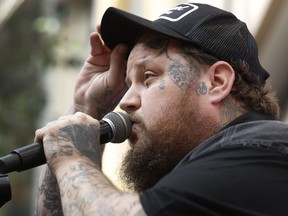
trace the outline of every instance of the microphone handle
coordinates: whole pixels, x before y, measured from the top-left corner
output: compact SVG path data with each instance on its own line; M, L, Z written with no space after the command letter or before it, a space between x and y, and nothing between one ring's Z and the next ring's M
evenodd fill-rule
M43 145L39 143L34 143L29 145L21 147L17 149L12 151L11 153L7 155L2 157L0 161L0 173L5 174L13 171L17 171L20 172L34 167L39 166L46 163L46 158L44 152Z
M6 174L13 171L17 171L19 172L36 167L42 165L46 163L46 159L44 151L43 144L41 143L34 143L19 148L14 150L9 154L0 158L0 173L2 174ZM109 142L113 137L113 133L111 128L109 124L102 120L100 120L100 143L103 144Z

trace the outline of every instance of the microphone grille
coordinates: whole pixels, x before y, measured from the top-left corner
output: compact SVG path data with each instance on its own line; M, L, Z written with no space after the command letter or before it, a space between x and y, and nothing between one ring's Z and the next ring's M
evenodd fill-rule
M111 141L109 142L115 143L119 143L123 142L130 136L132 128L132 123L130 119L126 113L120 112L112 111L114 112L109 112L108 114L104 116L103 120L107 120L111 123L110 125L112 129L113 133L113 137Z

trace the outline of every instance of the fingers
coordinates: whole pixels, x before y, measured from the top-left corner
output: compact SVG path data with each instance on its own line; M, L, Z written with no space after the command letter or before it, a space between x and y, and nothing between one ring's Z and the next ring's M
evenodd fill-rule
M116 84L119 80L123 80L125 76L126 72L127 61L126 60L128 53L128 49L127 45L123 44L118 45L111 51L110 50L107 46L102 43L100 36L98 33L95 32L90 35L91 55L100 59L100 55L106 54L109 55L111 54L110 58L110 70L108 75L112 85ZM88 61L95 64L99 64L98 61L100 61L95 59L91 59ZM96 56L98 55L99 57Z
M51 132L52 125L55 125L57 121L53 121L48 123L47 122L46 126L43 127L35 131L35 135L34 142L37 143L42 143L45 136L46 136L47 130L49 128Z
M97 31L101 39L101 26L99 25L97 25ZM105 51L110 52L112 51L105 45L105 44L104 42L104 47L103 47Z
M42 140L45 135L45 131L51 130L62 126L69 125L76 123L79 121L85 122L86 119L91 118L93 118L84 113L80 112L77 112L73 115L65 115L60 117L56 120L48 123L43 127L35 131L35 137L34 141L37 142L42 141Z
M99 33L94 32L90 34L90 42L91 50L90 54L93 56L95 56L105 53L110 53L111 51L102 41L100 36Z
M44 137L43 130L41 129L39 129L35 131L35 134L34 143L42 143L43 137Z
M105 67L103 68L109 67L110 61L110 57L111 51L102 41L99 34L95 32L92 32L90 36L90 44L91 48L90 55L87 59L87 61L88 63L94 65L92 66ZM103 69L102 67L101 71Z
M105 52L103 45L103 44L98 33L94 32L92 34L91 32L90 38L90 42L91 50L90 54L93 56L95 56L101 54Z
M111 83L110 83L112 86L117 84L118 83L119 85L119 80L124 81L126 74L127 65L127 61L126 58L128 53L128 49L127 45L123 44L118 44L113 50L111 54L110 65L110 69L108 77L111 81ZM111 80L110 78L114 77Z
M98 33L101 35L101 25L97 25L96 28Z

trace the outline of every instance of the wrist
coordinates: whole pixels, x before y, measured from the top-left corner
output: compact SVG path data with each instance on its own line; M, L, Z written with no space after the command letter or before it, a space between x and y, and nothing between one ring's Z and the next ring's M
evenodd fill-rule
M55 176L57 180L59 186L60 192L62 188L63 189L67 188L68 185L74 184L77 182L81 182L81 179L89 177L89 175L95 175L95 173L99 173L97 175L101 173L102 173L100 167L96 165L92 162L90 160L86 160L80 159L81 160L73 161L66 161L56 170L55 171Z
M85 113L89 115L95 119L102 119L108 112L113 111L108 109L95 106L91 106L79 105L73 104L68 111L68 114L73 114L77 112L81 112Z
M98 171L96 172L101 172L101 168L94 163L92 161L81 158L77 160L68 160L61 162L61 166L54 170L55 175L57 179L58 183L61 189L61 185L66 178L66 180L71 178L74 176L80 175L83 173L93 172Z

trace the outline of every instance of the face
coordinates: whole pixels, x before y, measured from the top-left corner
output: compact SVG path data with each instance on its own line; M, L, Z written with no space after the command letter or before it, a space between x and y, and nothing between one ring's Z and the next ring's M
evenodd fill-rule
M127 84L129 88L120 103L120 107L129 114L133 123L132 134L129 140L131 147L123 162L121 175L131 189L140 192L152 186L162 177L173 169L181 159L197 145L203 137L200 132L205 126L205 121L200 114L201 105L197 85L202 70L195 64L189 63L177 50L173 41L162 41L161 49L155 49L154 42L157 42L157 38L153 38L146 43L138 43L131 52L128 60L127 71Z

